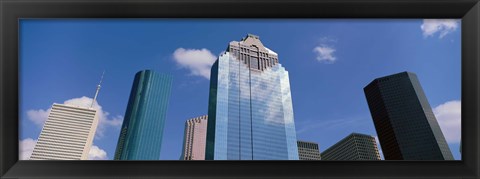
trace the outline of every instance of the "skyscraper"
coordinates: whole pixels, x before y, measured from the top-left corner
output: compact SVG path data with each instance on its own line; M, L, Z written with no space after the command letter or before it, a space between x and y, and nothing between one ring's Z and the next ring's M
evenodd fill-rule
M372 136L356 133L352 133L338 142L321 153L322 157L322 160L381 160L375 138Z
M258 36L249 34L239 42L235 41L230 42L225 52L221 54L211 68L210 89L206 154L206 160L298 160L298 154L289 79L288 73L278 61L277 54L263 45Z
M404 72L375 79L369 84L364 89L365 94L382 149L384 156L386 160L453 160L452 154L447 144L442 132L416 75L410 72Z
M321 160L321 155L319 151L319 146L317 143L304 141L299 141L298 139L297 143L299 156L299 160Z
M160 74L150 70L144 70L136 73L132 87L128 103L117 146L114 159L117 160L158 160L160 156L164 126L166 118L167 108L169 101L172 79L172 77L168 75Z
M48 117L44 125L40 135L29 160L87 160L99 121L97 110L93 106L99 93L104 74L104 72L97 87L95 95L90 104L53 104Z
M206 137L207 127L208 115L204 115L199 117L193 118L186 121L185 126L184 142L181 160L205 160L205 153Z
M40 135L29 160L84 160L88 159L88 154L90 150L98 123L99 121L96 109L91 108L59 104L53 104L47 120L44 125Z

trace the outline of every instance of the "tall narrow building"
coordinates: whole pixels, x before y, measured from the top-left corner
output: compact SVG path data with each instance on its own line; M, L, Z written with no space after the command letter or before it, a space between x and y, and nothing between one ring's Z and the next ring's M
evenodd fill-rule
M97 87L95 95L90 104L80 104L76 105L70 104L58 104L54 103L51 108L49 115L44 125L37 142L30 157L30 160L87 160L88 156L95 134L99 121L99 117L97 113L97 109L92 105L94 105L100 89L103 78L103 73L101 79ZM82 97L81 100L90 100L86 97Z
M208 115L202 116L190 119L185 122L185 128L184 141L182 155L181 160L205 160L206 135L207 129Z
M316 143L312 142L302 141L298 140L297 143L299 156L299 160L321 160L321 155L319 149L319 145Z
M362 134L356 133L352 133L338 142L321 153L322 157L322 160L381 160L377 146L375 138L373 136Z
M209 118L207 134L206 160L298 160L298 152L289 79L288 71L279 63L277 54L263 45L258 36L249 34L240 41L234 41L230 42L225 52L221 54L211 68L209 109L208 114Z
M169 75L160 74L150 70L144 70L136 73L129 99L118 141L114 159L117 160L158 160L160 156L163 134L170 94L172 79L173 78Z
M375 79L369 84L364 89L365 94L382 149L384 156L386 160L453 160L453 156L450 150L424 92L416 75L410 72L404 72Z

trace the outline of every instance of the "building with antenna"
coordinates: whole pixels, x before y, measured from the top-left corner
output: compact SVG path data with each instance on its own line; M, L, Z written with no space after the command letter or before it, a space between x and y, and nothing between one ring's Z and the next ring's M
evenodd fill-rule
M171 75L162 74L149 70L144 70L136 73L133 83L124 119L118 141L114 158L116 160L158 160L160 156L164 127L166 118L167 108L169 102L172 79Z
M40 135L31 155L30 160L87 160L88 156L95 134L99 121L99 117L97 113L97 109L92 108L100 89L101 80L97 88L94 99L89 107L85 106L75 106L64 104L53 104L47 120L44 125Z
M94 97L90 106L92 108L95 102L101 87L101 83L102 83L105 72L106 71L103 71L99 84L97 85L97 89Z

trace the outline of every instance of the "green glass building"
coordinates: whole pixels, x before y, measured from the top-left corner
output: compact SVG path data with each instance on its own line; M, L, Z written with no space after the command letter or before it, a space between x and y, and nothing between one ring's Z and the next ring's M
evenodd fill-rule
M384 156L385 160L452 160L454 159L430 105L417 77L416 74L409 72L404 72L375 79L369 84L364 89L365 94L373 121L375 126Z
M160 156L161 147L164 127L166 118L167 108L169 101L172 81L172 77L170 75L160 74L150 70L144 70L136 73L129 99L116 150L114 160L158 160Z

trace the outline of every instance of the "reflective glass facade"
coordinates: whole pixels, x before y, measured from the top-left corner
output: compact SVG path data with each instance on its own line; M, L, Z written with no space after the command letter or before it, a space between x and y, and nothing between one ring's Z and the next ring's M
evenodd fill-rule
M171 76L157 73L150 70L146 70L136 73L129 100L117 146L114 160L158 160L160 156L164 125L166 118L167 107L169 100L172 80Z
M366 86L364 89L368 104L383 152L385 160L452 160L454 159L438 123L435 116L417 77L414 73L408 72L399 73L376 79Z
M232 41L226 52L221 55L212 67L209 106L209 119L207 133L206 160L298 160L298 153L289 81L288 72L278 62L277 54L265 47L261 43L258 36L249 35L240 42Z

